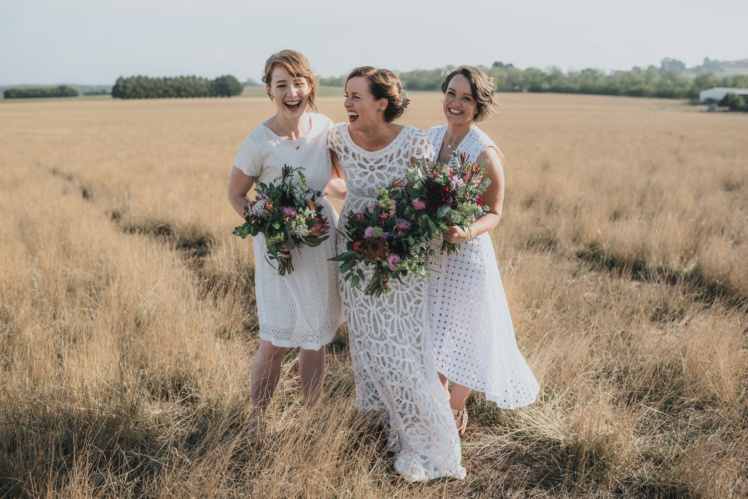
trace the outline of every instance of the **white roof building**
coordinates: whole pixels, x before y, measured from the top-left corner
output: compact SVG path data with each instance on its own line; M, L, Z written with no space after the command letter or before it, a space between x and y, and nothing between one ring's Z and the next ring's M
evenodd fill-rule
M738 88L715 87L713 88L701 91L699 95L699 102L702 103L706 102L707 100L718 101L722 100L728 93L733 93L737 94L748 95L748 89Z

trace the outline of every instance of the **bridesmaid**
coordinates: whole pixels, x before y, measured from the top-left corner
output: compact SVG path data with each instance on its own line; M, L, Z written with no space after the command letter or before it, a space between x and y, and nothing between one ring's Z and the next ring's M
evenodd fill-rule
M313 407L320 397L325 373L325 345L331 341L343 318L338 290L337 266L327 260L335 254L336 234L334 229L337 215L330 202L322 198L323 213L331 223L330 238L316 248L307 247L293 251L294 271L286 276L279 276L276 269L266 262L266 246L264 236L260 234L254 238L255 271L255 286L259 323L260 346L251 366L252 435L262 434L265 411L279 379L282 359L288 348L300 347L299 365L302 390L307 407ZM256 182L270 183L280 176L284 165L304 167L309 187L316 190L332 189L337 177L327 145L327 137L332 126L331 120L323 115L309 112L316 109L314 102L317 80L306 58L297 51L285 50L272 55L266 62L263 78L269 98L276 104L276 113L253 131L238 151L230 176L227 192L228 199L235 211L242 217L248 204L247 193Z
M448 382L452 381L450 404L460 435L464 432L468 419L465 404L472 390L485 391L486 397L503 409L512 409L533 403L539 391L539 385L517 346L513 327L489 231L497 227L501 217L504 193L503 155L493 141L474 124L491 114L495 102L492 82L482 70L473 67L462 66L446 76L442 86L444 94L443 110L448 124L429 129L428 136L437 153L437 162L450 162L454 151L466 153L470 162L487 162L486 175L492 181L482 200L491 210L472 225L469 232L453 225L444 237L448 242L461 243L459 254L442 255L437 265L431 267L429 306L430 324L439 378L449 394Z

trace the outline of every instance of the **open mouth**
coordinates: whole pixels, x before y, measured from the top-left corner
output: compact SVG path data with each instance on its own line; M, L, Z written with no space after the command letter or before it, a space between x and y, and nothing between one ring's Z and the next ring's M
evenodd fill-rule
M456 116L460 116L464 114L464 112L462 111L451 108L448 108L448 112L453 115Z
M300 100L295 100L293 101L288 101L284 102L284 105L291 111L296 111L300 108L301 102Z
M350 123L352 123L356 121L359 117L359 116L357 113L353 112L348 112L349 119Z

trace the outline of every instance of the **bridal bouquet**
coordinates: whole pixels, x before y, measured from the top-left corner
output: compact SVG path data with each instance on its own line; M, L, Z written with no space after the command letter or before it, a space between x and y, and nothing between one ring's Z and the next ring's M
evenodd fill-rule
M429 228L428 220L419 218L409 201L401 180L397 180L385 188L380 189L376 201L370 203L363 211L350 214L342 232L347 238L347 251L329 260L343 262L340 269L345 281L350 281L352 287L358 287L359 283L365 279L361 266L373 267L373 274L365 289L365 294L379 296L383 293L388 294L390 281L395 278L402 284L402 277L409 275L428 277L429 233L435 231L437 227Z
M284 166L280 177L269 184L259 183L256 197L245 209L245 223L235 228L233 234L243 238L263 233L266 239L267 253L270 258L278 261L278 274L283 276L294 271L291 250L303 246L316 247L328 238L329 222L322 214L322 208L316 201L323 193L309 189L302 167L297 168ZM294 171L300 179L296 185L292 181Z
M448 232L450 226L455 225L469 231L472 223L490 209L482 204L482 195L490 184L490 179L484 178L485 164L467 163L467 154L454 152L452 161L446 164L433 164L421 161L406 171L407 185L407 193L418 216L425 216L435 225L440 235ZM459 245L444 240L440 248L441 253L459 253Z

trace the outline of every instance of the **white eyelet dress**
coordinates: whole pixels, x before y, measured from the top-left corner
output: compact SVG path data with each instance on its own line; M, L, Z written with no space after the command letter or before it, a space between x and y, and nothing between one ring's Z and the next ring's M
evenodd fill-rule
M260 338L280 347L299 347L309 350L317 350L331 341L343 320L338 287L338 265L327 260L335 255L337 213L328 200L318 198L330 225L329 238L317 247L301 247L292 250L293 272L284 276L277 275L277 261L267 261L267 249L264 235L260 234L254 237L255 281ZM235 158L234 165L258 182L270 183L280 177L283 166L303 167L309 188L323 192L329 180L332 165L326 141L333 124L325 115L311 113L311 129L307 135L296 140L282 139L262 123L246 140Z
M464 478L465 471L461 464L460 442L446 394L439 382L428 329L428 280L411 276L403 279L404 284L391 280L389 296L366 296L362 289L352 289L349 283L341 280L341 293L349 334L349 342L357 395L356 407L362 412L372 411L383 419L388 432L389 448L398 455L394 467L407 481L421 481L444 477ZM385 148L372 152L362 149L351 139L347 124L338 124L333 129L328 142L339 158L348 190L346 199L341 211L340 227L344 226L349 213L362 211L370 202L375 201L379 188L388 186L393 180L403 179L411 158L431 158L433 153L424 132L414 127L404 127L396 138ZM340 253L346 251L346 239L339 237L338 248ZM367 268L364 272L367 283L372 273Z
M431 331L438 371L452 382L485 393L487 399L495 402L502 409L513 409L533 403L539 391L539 385L517 346L512 322L497 263L494 248L488 232L460 244L460 254L442 255L437 263L431 266L429 309ZM484 132L473 126L455 150L468 154L468 161L474 162L487 147L499 148ZM447 129L445 125L429 129L428 137L436 151L440 150Z

